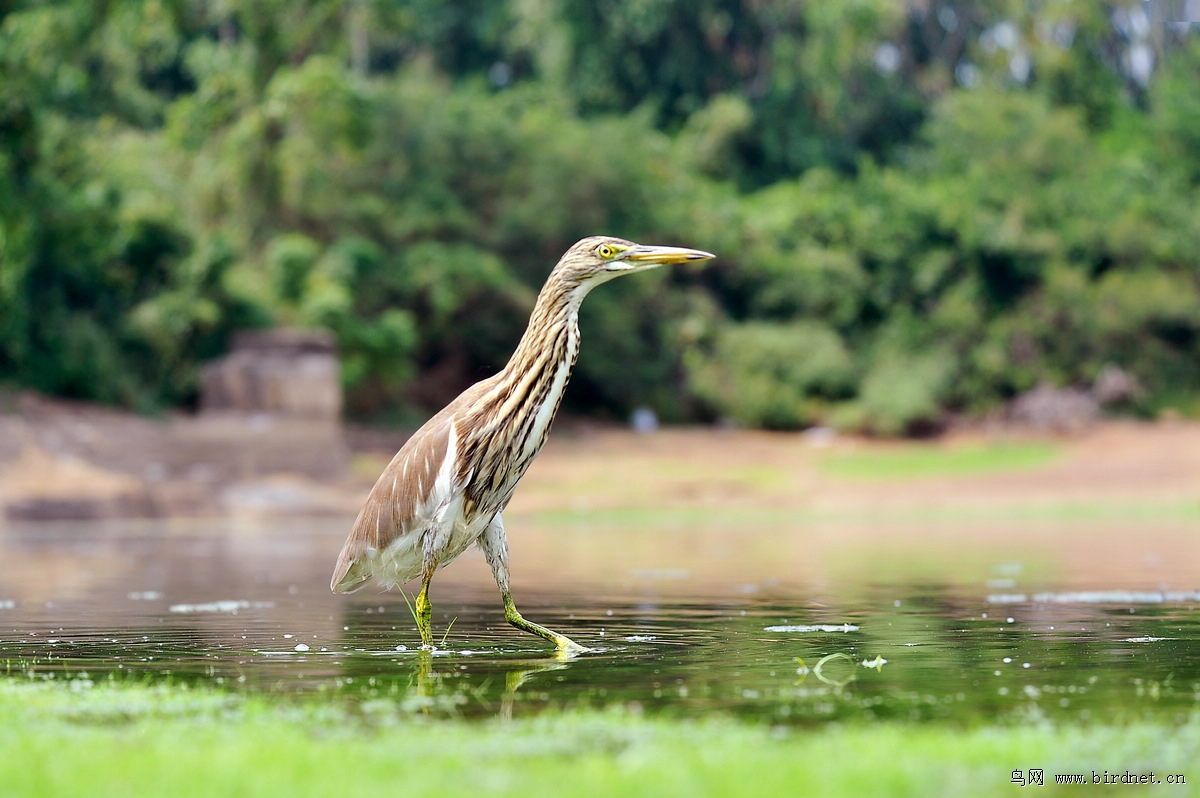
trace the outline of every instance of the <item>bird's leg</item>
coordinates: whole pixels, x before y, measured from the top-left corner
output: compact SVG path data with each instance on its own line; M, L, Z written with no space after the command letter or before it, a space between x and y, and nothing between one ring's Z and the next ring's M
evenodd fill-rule
M422 640L422 648L428 650L433 648L433 642L431 624L432 611L429 596L429 586L434 573L437 567L438 558L432 546L426 546L424 551L422 569L422 587L416 598L414 614Z
M432 616L431 603L428 596L430 578L423 578L422 587L416 598L414 614L422 640L422 648L432 648L431 614Z
M527 620L519 613L511 596L509 584L507 545L502 519L498 513L480 537L479 543L491 568L502 595L506 620L518 629L537 635L554 644L560 653L575 654L590 650L563 635Z
M509 623L519 629L539 636L555 644L558 651L567 654L583 653L590 650L565 636L533 622L526 620L518 611L509 592L502 591L505 610L505 618Z

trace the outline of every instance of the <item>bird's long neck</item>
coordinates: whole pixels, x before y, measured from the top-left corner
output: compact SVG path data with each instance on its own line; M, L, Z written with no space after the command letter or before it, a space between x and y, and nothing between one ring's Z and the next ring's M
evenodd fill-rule
M551 380L565 362L568 377L577 357L579 345L578 312L588 286L568 284L552 276L540 292L526 330L515 351L502 372L506 380L522 381L532 374Z
M575 364L579 349L578 309L589 287L569 284L553 273L540 293L527 329L513 355L503 370L492 379L488 389L475 404L473 418L466 426L471 430L466 446L472 451L473 477L467 500L489 512L502 509L529 464L542 448Z
M526 330L516 350L499 376L500 383L511 388L508 398L509 407L522 416L515 425L515 434L512 444L518 450L532 448L531 457L541 447L575 365L579 350L578 311L588 286L568 284L552 275L540 293Z

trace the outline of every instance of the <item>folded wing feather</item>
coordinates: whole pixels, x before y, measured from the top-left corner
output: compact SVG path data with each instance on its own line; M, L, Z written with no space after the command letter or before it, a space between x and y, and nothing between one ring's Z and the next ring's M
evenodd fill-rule
M410 536L414 546L419 547L419 537L439 520L456 493L462 490L464 480L457 478L455 466L456 432L452 418L438 414L408 440L384 470L365 503L340 554L331 582L334 592L345 593L358 589L373 575L372 562L390 547Z

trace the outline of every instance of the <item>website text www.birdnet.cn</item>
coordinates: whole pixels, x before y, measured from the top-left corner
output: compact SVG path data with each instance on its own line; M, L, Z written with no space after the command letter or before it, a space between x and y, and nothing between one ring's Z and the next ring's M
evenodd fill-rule
M1092 771L1088 773L1058 773L1047 775L1042 768L1032 768L1025 770L1012 770L1011 783L1020 786L1044 786L1047 782L1058 785L1082 785L1086 784L1101 785L1125 784L1132 785L1153 785L1158 784L1183 785L1187 782L1184 774L1167 774L1151 771L1144 773L1135 773L1131 771Z

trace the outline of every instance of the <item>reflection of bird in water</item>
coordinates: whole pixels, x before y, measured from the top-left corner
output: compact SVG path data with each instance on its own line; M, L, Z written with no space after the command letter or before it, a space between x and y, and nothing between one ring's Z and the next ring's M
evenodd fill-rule
M456 712L462 704L473 698L478 703L488 706L486 687L491 679L473 687L458 677L445 682L443 677L433 670L433 656L430 651L423 650L418 653L414 687L411 694L416 700L416 704L422 713L428 715L433 711ZM517 662L521 667L506 671L504 689L500 698L499 717L511 720L517 691L534 675L569 667L566 661ZM462 675L456 671L456 676Z
M351 592L373 577L388 587L422 577L414 613L424 646L431 646L429 585L434 573L475 543L483 550L502 594L506 620L518 628L542 637L569 653L587 650L565 636L522 618L510 595L506 540L501 515L519 480L543 445L579 351L578 309L593 287L618 276L669 264L710 259L711 253L674 247L641 246L618 238L592 237L581 240L565 253L541 289L526 332L503 371L470 387L426 423L404 445L383 472L364 505L339 556L330 587L336 592Z
M513 707L517 691L531 676L553 670L557 670L569 667L564 663L543 662L545 663L532 663L526 668L508 671L505 676L505 690L502 696L499 716L504 719L511 720Z

